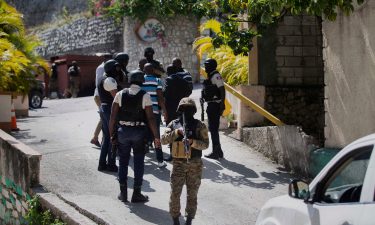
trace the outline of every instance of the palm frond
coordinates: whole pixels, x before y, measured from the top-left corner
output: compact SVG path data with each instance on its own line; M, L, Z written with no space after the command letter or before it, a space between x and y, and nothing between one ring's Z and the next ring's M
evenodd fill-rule
M218 21L214 19L211 19L207 21L200 26L200 31L202 32L207 29L209 29L216 33L217 34L221 32L221 23Z

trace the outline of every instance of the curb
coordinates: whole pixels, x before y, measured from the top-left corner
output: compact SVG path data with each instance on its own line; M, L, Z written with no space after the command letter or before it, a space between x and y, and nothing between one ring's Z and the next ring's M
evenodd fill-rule
M85 213L81 213L81 211L76 209L77 208L72 206L66 202L57 195L46 191L42 187L38 187L33 189L33 194L39 195L40 202L43 208L49 209L53 215L60 218L63 221L69 225L90 225L103 224L103 223L98 223L90 218L90 216L86 216ZM100 218L97 218L99 222Z

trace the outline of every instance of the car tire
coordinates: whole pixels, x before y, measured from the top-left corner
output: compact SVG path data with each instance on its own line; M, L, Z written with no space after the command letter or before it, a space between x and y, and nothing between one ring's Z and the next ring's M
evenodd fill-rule
M41 93L36 91L32 91L29 97L29 106L32 108L40 108L42 105L43 97Z

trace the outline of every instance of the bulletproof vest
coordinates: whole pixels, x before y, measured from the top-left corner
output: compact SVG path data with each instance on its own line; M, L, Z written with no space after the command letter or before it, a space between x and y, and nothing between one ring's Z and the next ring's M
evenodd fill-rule
M107 77L108 76L103 76L100 81L100 82L98 86L98 91L100 99L101 102L103 103L112 104L112 103L114 99L114 98L111 94L111 93L105 90L104 87L104 81Z
M198 129L197 131L198 124L198 120L194 119L191 123L188 123L186 127L187 137L193 139L198 139ZM184 151L184 149L182 141L183 137L179 137L174 141L174 145L172 142L172 155L175 153L176 149L173 149L173 147L180 147L179 149L180 153L178 155L182 156L177 158L185 158L185 156L183 152L181 155L181 151ZM200 150L198 150L190 146L191 152L190 158L201 158L202 156L202 151ZM181 125L182 127L182 120L180 123L180 119L177 119L173 121L173 127L174 129L178 129Z
M142 90L141 90L135 95L131 95L128 88L127 88L122 92L121 101L121 105L119 113L119 119L120 121L133 122L141 122L146 123L146 118L145 111L142 106L143 97L146 92Z
M210 74L209 73L208 79L205 79L203 83L202 96L205 101L213 101L220 100L220 90L216 85L212 84L211 79L216 73L219 73L215 71Z

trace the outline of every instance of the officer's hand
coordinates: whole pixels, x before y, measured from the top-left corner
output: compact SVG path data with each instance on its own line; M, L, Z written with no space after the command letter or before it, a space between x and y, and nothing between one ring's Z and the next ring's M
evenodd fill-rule
M178 128L177 131L177 133L181 136L185 135L184 134L183 128Z
M155 138L154 141L155 148L161 148L161 142L159 138Z
M114 135L112 136L111 137L111 144L113 145L117 145L118 143L117 137Z
M220 105L219 111L220 113L220 115L222 115L225 109L225 104L223 100Z

